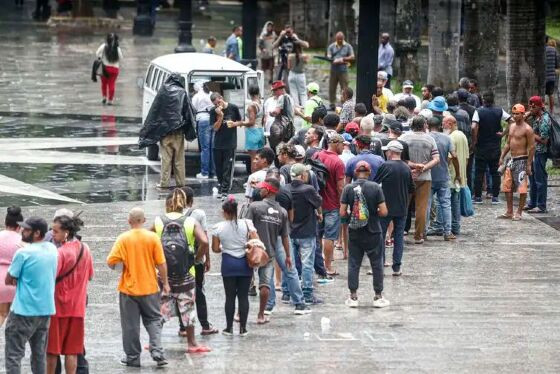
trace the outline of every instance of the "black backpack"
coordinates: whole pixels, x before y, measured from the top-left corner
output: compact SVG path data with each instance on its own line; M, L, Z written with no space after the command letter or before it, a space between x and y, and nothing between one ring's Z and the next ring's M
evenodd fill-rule
M161 239L167 266L168 276L171 284L176 280L178 284L188 275L190 267L194 265L194 254L190 250L187 238L185 233L184 226L187 216L183 216L177 219L173 220L164 216L161 217L163 224L163 229Z
M555 120L553 116L549 113L549 117L551 122L548 144L547 149L548 147L548 158L555 159L560 158L560 124Z
M326 186L329 176L329 172L327 168L322 161L317 158L315 153L314 157L309 157L305 160L304 164L311 166L311 170L313 171L316 176L319 187L319 191L323 191Z

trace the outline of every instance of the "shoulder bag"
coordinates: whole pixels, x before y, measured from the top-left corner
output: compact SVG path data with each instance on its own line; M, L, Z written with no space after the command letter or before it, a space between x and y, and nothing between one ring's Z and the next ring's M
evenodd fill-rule
M80 248L80 252L77 259L75 263L70 270L69 270L64 274L56 278L56 283L58 283L61 281L69 275L75 270L81 259L84 251L84 247L83 243L79 243L81 244Z
M269 261L269 257L264 249L264 245L261 240L255 239L249 239L249 229L248 224L246 219L244 220L247 230L247 241L246 258L248 266L252 268L258 268L266 265Z

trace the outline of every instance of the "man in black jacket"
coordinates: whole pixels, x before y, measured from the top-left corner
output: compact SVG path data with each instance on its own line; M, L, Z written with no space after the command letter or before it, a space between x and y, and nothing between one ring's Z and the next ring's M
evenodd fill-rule
M176 187L182 187L185 183L185 167L184 144L185 137L190 141L197 137L194 131L195 115L190 101L185 89L185 78L174 72L167 79L158 92L151 107L143 127L140 132L139 144L140 148L160 143L161 159L161 178L157 188L169 188L169 180L172 166L175 178Z

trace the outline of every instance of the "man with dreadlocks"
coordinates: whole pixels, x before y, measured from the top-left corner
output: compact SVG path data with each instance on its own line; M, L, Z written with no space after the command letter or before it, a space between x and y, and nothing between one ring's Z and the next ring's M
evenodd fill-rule
M164 321L168 321L171 317L176 316L180 319L180 324L185 327L187 342L187 353L198 353L211 351L211 349L196 342L194 331L194 323L196 319L195 302L196 289L195 274L195 263L199 263L208 251L208 242L207 235L198 221L193 217L183 213L188 206L186 193L181 188L177 188L168 195L166 201L166 215L156 217L153 229L161 239L168 270L168 279L171 293L162 295L161 302L161 311Z

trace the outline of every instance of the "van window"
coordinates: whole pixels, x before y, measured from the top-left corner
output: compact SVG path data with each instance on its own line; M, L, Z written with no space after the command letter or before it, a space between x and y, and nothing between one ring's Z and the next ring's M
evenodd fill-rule
M154 66L152 65L149 66L148 72L145 79L145 85L146 87L150 87L151 85L152 75L153 77Z
M151 86L152 90L157 91L157 84L160 73L161 75L161 70L157 68L154 69L153 78L151 84Z

